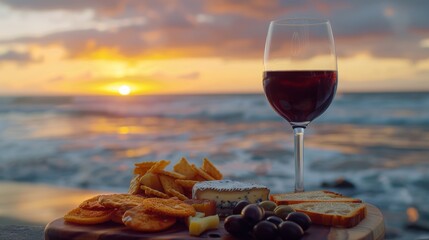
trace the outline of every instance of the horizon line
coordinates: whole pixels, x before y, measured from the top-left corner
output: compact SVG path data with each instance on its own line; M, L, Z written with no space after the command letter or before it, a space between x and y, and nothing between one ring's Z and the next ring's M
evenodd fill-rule
M219 95L264 95L264 92L208 92L206 93L161 93L139 94L132 94L125 96L114 94L10 94L4 95L6 94L0 94L0 97L119 97L124 98L131 97L154 96L200 96L209 95L207 96L214 95L212 96ZM395 90L387 91L358 91L354 90L352 91L343 91L335 93L337 94L392 94L409 93L407 94L414 93L418 94L421 93L429 93L429 90L403 90L399 91Z

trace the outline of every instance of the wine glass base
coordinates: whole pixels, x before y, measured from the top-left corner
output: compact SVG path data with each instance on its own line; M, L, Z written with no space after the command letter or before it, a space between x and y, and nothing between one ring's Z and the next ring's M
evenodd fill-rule
M311 121L306 121L304 122L290 122L290 124L291 124L293 128L306 128L307 126L310 122Z

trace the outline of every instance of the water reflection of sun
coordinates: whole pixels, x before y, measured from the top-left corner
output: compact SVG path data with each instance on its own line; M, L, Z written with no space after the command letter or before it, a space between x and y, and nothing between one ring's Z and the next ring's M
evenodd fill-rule
M123 85L118 88L118 93L121 95L125 96L130 94L131 92L131 88L127 85Z

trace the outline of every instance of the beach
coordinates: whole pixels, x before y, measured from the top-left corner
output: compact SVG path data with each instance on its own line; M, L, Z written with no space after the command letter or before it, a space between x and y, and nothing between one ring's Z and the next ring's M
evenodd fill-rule
M32 240L43 239L43 232L46 225L53 220L60 217L70 210L76 207L82 201L98 194L105 194L110 192L85 190L73 188L57 187L52 185L28 183L8 182L0 182L0 239L5 240L13 240L17 239L24 240Z
M262 94L232 94L228 95L188 95L166 96L102 97L81 96L65 97L0 97L0 129L2 136L0 143L0 180L9 182L1 185L0 192L4 197L0 206L1 218L12 219L21 224L44 224L59 217L89 195L100 192L126 192L131 178L134 162L165 159L175 162L186 156L191 163L201 164L202 158L207 157L218 166L227 178L241 181L256 182L268 186L273 193L293 191L294 177L293 146L292 130L288 123L275 114ZM380 208L386 219L387 239L414 239L427 236L427 230L416 230L409 227L407 211L412 208L420 212L420 221L429 218L427 203L429 176L429 111L429 93L338 93L330 108L306 129L305 142L305 190L321 189L338 179L342 178L352 183L353 187L328 189L359 198ZM37 203L23 208L15 202L15 198L30 192ZM63 197L53 201L40 201L50 193ZM37 211L32 214L20 214L25 210ZM1 220L3 225L10 220Z
M61 216L65 213L79 205L81 202L98 194L105 194L110 193L105 191L85 190L81 189L60 187L44 184L35 184L11 182L0 182L0 192L1 196L0 204L1 208L0 217L0 224L3 225L9 224L16 225L36 225L34 226L44 225Z

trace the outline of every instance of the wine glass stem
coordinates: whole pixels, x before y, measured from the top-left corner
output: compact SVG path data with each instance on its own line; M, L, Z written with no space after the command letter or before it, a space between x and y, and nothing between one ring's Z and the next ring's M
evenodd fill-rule
M295 165L295 192L304 192L304 168L303 164L304 158L304 128L302 127L295 127L294 130L294 143Z

